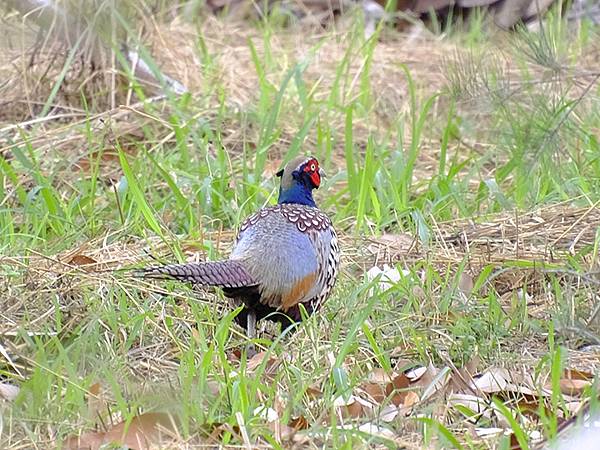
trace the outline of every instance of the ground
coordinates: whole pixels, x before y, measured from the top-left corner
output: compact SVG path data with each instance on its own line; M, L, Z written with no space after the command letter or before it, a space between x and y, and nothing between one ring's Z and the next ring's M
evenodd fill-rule
M485 31L482 22L448 28L438 36L419 26L404 34L385 27L365 41L360 15L352 14L322 28L269 20L237 22L227 18L168 16L140 21L138 35L153 66L185 86L187 94L162 96L119 73L115 60L91 69L85 57L69 57L68 47L37 39L35 30L11 14L4 22L6 38L1 51L0 172L1 398L1 448L97 447L103 442L123 442L133 448L192 448L200 446L346 448L527 448L554 437L596 397L592 381L600 364L598 305L600 225L600 116L597 30L584 24L568 25L552 13L537 30ZM247 360L245 332L232 322L234 313L220 293L171 282L151 283L135 278L130 269L160 262L191 261L226 257L240 221L257 208L274 202L280 165L298 153L315 155L329 176L316 194L317 204L330 215L340 236L343 255L341 276L329 301L292 334L263 324L257 344L264 353Z

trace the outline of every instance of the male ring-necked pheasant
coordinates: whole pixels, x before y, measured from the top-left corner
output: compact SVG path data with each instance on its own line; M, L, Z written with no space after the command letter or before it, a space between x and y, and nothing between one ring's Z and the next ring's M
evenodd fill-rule
M245 306L236 319L241 326L245 327L250 338L255 337L256 321L264 318L281 323L284 327L301 320L300 303L309 314L313 313L329 295L338 275L340 252L335 231L329 218L317 208L311 192L320 186L322 172L316 159L311 157L300 157L293 160L277 173L281 180L277 205L263 208L245 220L241 225L237 239L229 259L223 261L169 265L153 267L142 270L142 276L149 278L172 278L197 285L221 287L226 296L233 300L235 306Z

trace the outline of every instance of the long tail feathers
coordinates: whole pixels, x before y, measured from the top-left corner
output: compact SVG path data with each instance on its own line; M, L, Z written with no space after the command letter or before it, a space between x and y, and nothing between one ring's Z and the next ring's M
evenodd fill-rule
M257 284L256 282L239 261L226 260L226 261L181 264L177 264L151 267L137 271L136 275L143 278L156 279L173 279L199 285L229 288L237 288L253 286Z

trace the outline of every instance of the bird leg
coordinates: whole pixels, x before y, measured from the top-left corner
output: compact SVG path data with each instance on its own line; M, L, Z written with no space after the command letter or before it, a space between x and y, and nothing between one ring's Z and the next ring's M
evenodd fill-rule
M247 317L247 334L249 339L252 340L256 338L256 311L249 309ZM257 353L253 341L248 345L247 354L249 359Z

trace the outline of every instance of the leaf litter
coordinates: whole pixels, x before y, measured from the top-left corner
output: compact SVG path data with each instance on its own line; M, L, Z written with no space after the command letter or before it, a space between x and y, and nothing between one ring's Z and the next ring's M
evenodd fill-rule
M62 448L70 450L87 449L96 450L106 445L117 445L126 447L135 450L144 450L153 448L157 448L157 444L161 444L178 436L176 431L177 429L174 417L165 413L145 413L134 417L129 421L122 421L110 427L105 431L93 431L85 432L78 436L71 436L64 441Z

